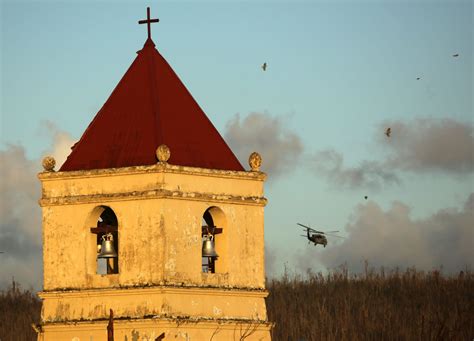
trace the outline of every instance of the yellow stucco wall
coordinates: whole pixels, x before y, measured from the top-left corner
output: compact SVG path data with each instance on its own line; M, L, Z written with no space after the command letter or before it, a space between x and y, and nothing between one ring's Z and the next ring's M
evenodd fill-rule
M147 316L173 318L178 317L190 319L196 319L202 317L209 319L229 318L238 319L263 320L267 319L264 299L267 295L266 291L232 290L226 290L213 288L154 286L147 287L120 289L92 289L88 290L44 292L39 295L44 301L42 314L44 322L79 321L98 319L109 319L109 309L113 309L115 318L139 318Z
M172 319L139 319L135 320L114 320L114 341L153 341L164 332L165 334L163 341L192 341L196 340L201 341L239 341L243 340L250 341L271 341L270 332L271 324L257 321L250 322L246 321L228 321L224 320L214 321L210 321L200 320L200 321ZM107 321L99 321L91 323L87 322L69 323L54 325L49 325L44 327L44 332L39 336L38 341L102 341L107 340L107 333L106 331Z
M153 315L155 319L165 318L190 317L199 320L231 319L259 321L264 335L269 335L264 298L266 294L264 286L264 207L267 201L263 195L264 173L211 170L158 163L157 165L74 172L46 172L38 174L42 184L43 239L44 291L41 296L44 300L42 316L45 330L62 330L60 326L67 321L99 320L107 317L109 307L113 309L117 318L142 318ZM100 275L96 273L97 248L95 235L90 232L105 206L111 208L118 219L119 257L119 274ZM216 236L216 250L219 255L215 274L201 272L201 228L204 211L214 206L216 226L223 228L223 233ZM168 322L169 328L176 328L174 322ZM226 328L234 323L234 328L239 323L229 321ZM47 339L48 331L41 336Z

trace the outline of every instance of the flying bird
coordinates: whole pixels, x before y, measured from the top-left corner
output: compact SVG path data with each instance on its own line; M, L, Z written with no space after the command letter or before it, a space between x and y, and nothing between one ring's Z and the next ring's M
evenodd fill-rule
M390 137L391 132L391 128L389 126L385 131L385 135L388 137Z
M368 198L368 196L364 196L364 199L367 200Z
M420 80L421 78L422 77L417 77L416 80Z
M264 71L266 71L267 65L267 64L265 61L261 67L263 70Z
M452 57L456 57L455 58L459 56L459 54L457 53L455 54L453 54Z

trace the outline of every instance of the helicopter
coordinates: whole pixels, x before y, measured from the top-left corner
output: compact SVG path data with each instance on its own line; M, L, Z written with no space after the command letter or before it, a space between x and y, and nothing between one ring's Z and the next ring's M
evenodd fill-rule
M329 236L333 237L344 238L343 237L331 234L329 233L336 233L340 231L327 231L329 232L318 231L308 226L298 223L296 224L306 229L307 235L300 235L307 238L308 239L308 243L313 242L315 246L319 244L323 245L325 248L328 242L326 236L326 235Z

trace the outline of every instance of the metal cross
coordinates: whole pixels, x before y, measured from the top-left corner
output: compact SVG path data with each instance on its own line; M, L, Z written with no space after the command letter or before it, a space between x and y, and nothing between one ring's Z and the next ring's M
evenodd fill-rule
M147 19L141 20L138 21L139 24L147 24L148 35L148 39L151 39L151 25L149 24L159 22L159 19L151 19L150 16L150 9L151 8L147 7Z

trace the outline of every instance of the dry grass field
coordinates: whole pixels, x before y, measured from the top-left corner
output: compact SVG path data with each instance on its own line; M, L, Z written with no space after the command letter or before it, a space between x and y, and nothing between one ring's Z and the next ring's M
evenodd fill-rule
M345 268L327 275L308 273L305 277L285 275L280 279L269 281L268 286L270 294L267 300L267 307L270 320L276 323L273 333L273 341L348 340L472 340L474 336L474 275L467 271L453 277L442 276L438 271L425 273L414 270L398 271L367 271L362 275L349 275ZM13 283L8 289L0 292L0 340L5 341L36 340L35 333L31 327L31 322L38 322L41 306L40 300L30 290L22 290L17 283Z
M349 275L345 268L326 276L310 273L304 278L286 275L282 278L268 283L269 296L267 300L267 307L270 320L277 323L273 331L273 339L286 341L339 340L474 340L474 275L467 270L454 277L442 276L439 271L421 272L411 269L401 272L396 270L386 273L383 269L377 272L367 271L362 275Z
M0 292L0 341L23 341L36 340L36 333L31 326L32 323L38 323L40 318L41 305L41 301L31 290L22 290L18 283L13 281L10 287L6 290Z

